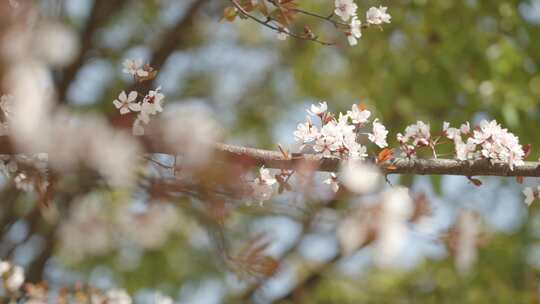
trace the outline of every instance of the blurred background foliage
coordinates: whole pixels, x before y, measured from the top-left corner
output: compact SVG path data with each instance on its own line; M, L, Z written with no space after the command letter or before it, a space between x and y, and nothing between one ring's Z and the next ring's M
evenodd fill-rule
M538 134L540 91L540 1L419 0L357 1L360 13L379 3L388 7L393 21L381 31L376 28L366 29L357 47L348 47L344 36L336 32L331 25L302 17L295 30L300 31L306 23L324 39L337 42L336 46L329 47L298 40L277 41L274 33L242 19L231 23L219 20L227 1L209 0L197 10L190 29L176 28L183 35L162 65L156 83L162 85L167 98L166 110L181 104L192 104L210 108L228 132L228 142L275 149L278 142L294 149L292 132L305 115L304 106L325 99L332 111L345 111L353 103L364 102L394 134L417 120L429 121L433 130L441 130L443 121L459 124L467 120L477 122L482 118L495 118L521 138L521 142L533 144L531 160L539 157L540 138ZM412 186L414 191L425 191L446 223L453 221L459 209L465 206L479 211L483 218L483 229L489 232L488 241L480 247L477 264L466 274L459 273L449 252L439 248L435 258L421 252L411 253L417 257L405 270L393 272L381 271L371 266L369 248L360 250L359 271L341 271L340 264L323 272L316 284L307 286L284 302L313 303L540 303L540 215L535 205L526 212L519 191L513 180L485 179L485 186L476 189L463 178L416 178L404 176L400 182ZM140 251L134 258L116 251L77 263L64 263L60 257L54 258L64 275L49 274L45 276L56 281L89 280L97 285L118 284L133 292L155 288L182 299L186 303L218 303L241 284L224 266L216 250L220 242L207 235L200 222L191 219L198 206L177 209L181 225L160 249ZM130 87L130 80L121 74L122 60L141 57L149 62L169 30L184 16L193 1L181 0L126 1L91 37L92 45L66 94L67 105L81 112L94 111L110 115L114 112L112 102L120 90ZM294 235L299 230L294 218L279 210L295 204L285 198L265 206L262 213L257 207L235 212L227 228L228 237L241 239L260 229L270 234L278 244L282 234ZM37 0L45 15L59 19L77 31L83 31L94 1L80 0ZM333 10L333 0L303 0L297 2L305 9L327 15ZM267 298L277 297L295 284L290 277L262 289ZM133 258L136 263L127 268L122 259ZM276 244L270 251L278 254L285 247ZM299 249L297 259L311 259ZM390 138L390 146L396 146L395 138ZM242 302L232 297L230 303ZM183 207L194 203L180 202ZM323 233L329 239L333 233ZM347 210L344 203L340 213Z

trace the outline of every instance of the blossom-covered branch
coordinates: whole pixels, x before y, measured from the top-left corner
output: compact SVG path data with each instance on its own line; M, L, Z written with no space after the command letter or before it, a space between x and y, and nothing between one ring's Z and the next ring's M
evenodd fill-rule
M420 159L396 158L391 161L380 164L381 170L386 174L403 174L436 175L480 176L507 176L540 177L540 162L526 162L522 165L516 166L512 170L509 165L502 163L492 163L488 160L484 159L463 161L451 159ZM292 169L296 168L301 164L309 163L316 164L319 171L334 172L338 171L340 167L340 160L333 158L321 158L312 154L307 154L293 153L290 158L277 151L265 150L217 143L215 149L233 159L238 159L249 160L255 165L260 165L268 168L283 169Z

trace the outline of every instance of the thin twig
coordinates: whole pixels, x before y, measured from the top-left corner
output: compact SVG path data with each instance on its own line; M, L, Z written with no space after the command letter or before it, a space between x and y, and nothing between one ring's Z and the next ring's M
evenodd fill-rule
M250 14L235 0L230 0L235 7L235 8L239 10L242 15L260 24L265 27L269 28L278 33L283 33L294 38L304 40L312 41L326 46L331 46L335 44L333 43L327 42L319 40L315 35L315 37L311 37L299 35L289 31L285 31L282 29L269 23L272 19L268 17L266 21L258 18Z

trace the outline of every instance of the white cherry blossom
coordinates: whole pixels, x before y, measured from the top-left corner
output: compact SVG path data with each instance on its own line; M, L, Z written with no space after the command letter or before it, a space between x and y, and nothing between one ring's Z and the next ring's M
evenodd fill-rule
M163 111L163 101L165 97L161 91L161 87L154 90L150 90L149 92L143 99L140 112L137 119L146 124L148 124L150 120L150 116L159 113Z
M313 125L309 117L307 117L306 122L302 124L303 123L301 123L297 125L297 129L294 133L295 139L296 141L300 141L304 143L310 142L315 140L319 135L319 133L317 127L313 126Z
M522 147L519 143L518 137L511 133L506 129L502 128L495 120L490 121L482 120L478 129L473 131L472 143L481 146L481 155L493 161L500 161L508 164L512 170L515 165L522 165L523 163L524 152Z
M357 7L353 0L335 0L335 9L334 13L338 16L344 21L346 22L347 21L352 17L356 15Z
M445 132L447 138L452 140L456 138L461 135L461 130L459 129L450 127L448 122L444 122L443 125L443 132Z
M315 141L314 150L318 153L322 154L323 157L330 157L332 156L332 152L335 151L338 146L338 144L336 140L337 139L332 136L323 136L325 135L321 136Z
M349 153L349 158L353 160L365 160L368 156L366 147L360 144L355 142L355 143L349 146L348 145Z
M310 110L307 110L308 114L316 116L319 116L323 114L327 111L328 107L327 103L323 101L324 102L320 102L319 105L311 105Z
M417 121L417 123L412 125L407 126L405 130L405 134L403 140L406 142L412 140L413 145L416 146L420 145L427 146L429 143L431 137L430 132L430 126L421 121Z
M467 122L463 123L460 127L460 129L461 133L466 134L468 134L469 133L471 129L470 130L470 126L469 122Z
M137 102L136 101L138 94L136 91L131 91L128 96L125 91L123 91L119 94L118 98L113 101L114 106L119 110L122 115L129 113L132 111L135 112L141 111L141 105Z
M142 60L138 59L132 60L134 59L126 59L123 63L124 68L123 71L125 73L134 76L142 77L146 77L150 74L142 68L143 64L142 65Z
M461 160L471 160L476 158L478 153L476 153L476 145L470 137L467 141L467 143L463 143L461 139L461 137L456 137L454 142L456 151L456 159Z
M362 34L361 29L361 21L356 17L358 16L353 16L351 20L350 27L350 32L347 33L347 38L350 45L353 46L357 45L357 39L361 38Z
M366 19L367 23L377 25L379 25L383 23L390 23L391 21L391 16L385 11L387 11L387 7L379 6L379 8L375 7L371 7L366 13Z
M388 146L386 139L388 132L385 127L385 126L380 123L376 119L373 123L373 128L372 133L368 134L368 137L370 141L371 141L381 148Z
M357 104L353 104L351 110L347 112L347 114L351 119L354 125L355 124L362 124L367 123L368 120L371 115L371 111L364 109L365 110L360 110Z

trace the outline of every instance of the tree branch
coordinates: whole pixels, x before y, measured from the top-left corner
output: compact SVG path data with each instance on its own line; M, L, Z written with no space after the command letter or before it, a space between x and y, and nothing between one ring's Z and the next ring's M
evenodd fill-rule
M202 6L208 2L208 0L194 0L186 10L183 16L178 19L175 25L174 25L164 33L160 43L155 48L152 53L149 64L154 69L159 71L174 52L183 48L188 44L189 37L194 32L196 19L198 13ZM140 93L145 93L154 86L154 81L147 81L134 83L125 91L136 91Z
M512 169L506 163L492 163L486 159L463 161L451 159L418 159L396 158L395 159L379 164L380 169L386 174L443 175L470 176L503 176L540 177L540 162L526 162L522 165L516 166ZM339 170L341 160L334 158L323 158L314 154L291 153L288 157L281 152L226 144L222 143L215 143L215 149L217 154L227 161L238 162L252 166L263 166L276 169L295 169L302 165L309 164L317 168L317 171L330 172L335 172ZM180 153L176 150L155 142L150 138L142 137L140 140L148 153L161 153L175 155ZM15 150L8 137L0 136L0 154L8 154L23 153ZM48 151L26 151L30 153L46 152Z
M448 175L471 176L509 176L540 177L540 162L527 162L520 166L515 166L512 171L507 164L501 163L492 164L488 159L469 161L462 161L451 159L417 159L398 158L378 165L385 174L406 174L429 175ZM238 159L249 160L255 165L263 165L268 168L285 169L293 169L306 162L316 164L319 171L335 172L339 170L340 160L331 158L322 158L313 154L308 154L292 153L289 159L280 152L236 146L218 143L216 146L217 151L233 159Z
M79 39L81 49L76 59L67 67L62 72L62 76L57 85L58 99L60 103L67 103L66 96L69 87L74 80L77 74L86 61L89 53L93 48L93 39L96 32L117 12L122 9L127 0L106 1L108 0L96 0L93 5L92 9L84 28L81 33Z

